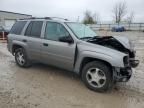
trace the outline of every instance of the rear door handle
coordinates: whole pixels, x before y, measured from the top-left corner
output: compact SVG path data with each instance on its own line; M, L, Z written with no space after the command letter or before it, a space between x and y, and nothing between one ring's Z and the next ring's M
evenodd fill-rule
M48 44L47 43L43 43L43 46L48 46Z
M21 41L26 42L28 41L25 39Z

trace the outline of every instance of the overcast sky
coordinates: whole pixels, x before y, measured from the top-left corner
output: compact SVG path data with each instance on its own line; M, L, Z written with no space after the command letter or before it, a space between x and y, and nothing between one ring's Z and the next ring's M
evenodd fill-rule
M79 16L81 20L83 17L83 13L87 10L89 10L93 12L97 12L100 15L101 21L111 21L112 19L112 11L113 5L117 2L124 1L124 0L0 0L0 10L10 11L15 12L26 14L29 14L35 16L42 17L47 16L51 16L62 17L67 18L73 21L75 21L78 19L78 15ZM144 21L144 0L125 0L126 4L127 2L127 6L128 12L134 11L135 15L134 21L138 22Z

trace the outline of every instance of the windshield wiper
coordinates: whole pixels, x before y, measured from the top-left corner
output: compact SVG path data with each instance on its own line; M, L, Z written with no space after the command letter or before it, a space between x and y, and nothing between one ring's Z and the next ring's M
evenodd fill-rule
M99 36L94 36L90 38L86 41L89 41L94 40L99 38Z
M94 37L90 37L89 36L80 38L81 39L89 39Z

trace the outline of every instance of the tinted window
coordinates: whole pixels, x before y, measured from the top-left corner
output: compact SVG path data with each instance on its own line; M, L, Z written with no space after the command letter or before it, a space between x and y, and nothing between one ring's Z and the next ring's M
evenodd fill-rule
M13 26L10 32L10 33L20 35L26 23L26 21L17 21Z
M38 37L36 38L40 37L41 33L42 26L43 22L41 21L31 21L30 24L29 24L27 29L26 30L25 35L33 37Z
M25 35L30 36L31 34L31 30L33 23L31 22L28 26L26 30Z
M65 28L64 27L64 26L58 23L52 22L47 22L45 34L45 37L46 39L58 41L60 37L64 37L69 36L69 34Z

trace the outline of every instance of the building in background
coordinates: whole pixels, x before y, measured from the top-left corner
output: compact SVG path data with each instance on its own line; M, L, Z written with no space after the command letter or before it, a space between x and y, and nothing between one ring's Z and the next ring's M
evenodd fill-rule
M0 10L0 26L2 26L7 29L10 29L17 19L29 18L33 16L31 15L30 15L18 13L5 11Z

